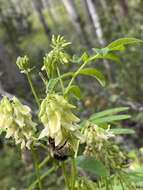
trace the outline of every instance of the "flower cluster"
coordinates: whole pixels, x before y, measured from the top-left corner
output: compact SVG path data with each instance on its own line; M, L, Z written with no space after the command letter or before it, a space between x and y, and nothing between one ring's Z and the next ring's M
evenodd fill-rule
M84 134L86 143L84 154L92 156L94 155L99 160L103 162L105 166L109 167L112 171L116 169L123 168L128 163L125 163L127 158L126 157L120 149L111 138L114 137L114 136L110 130L110 126L106 129L99 127L100 126L90 124L85 130Z
M66 141L71 145L74 150L75 142L74 140L78 140L76 139L80 138L80 134L78 130L78 125L75 123L79 122L79 118L74 115L71 110L72 109L76 107L68 103L68 101L62 96L55 94L48 94L41 104L39 115L40 119L44 126L45 127L41 133L39 137L40 139L46 136L51 138L54 139L55 143L55 146L61 145Z
M12 100L10 100L6 97L3 97L3 98L0 103L0 129L5 132L6 132L6 138L8 138L12 137L15 141L16 144L21 144L21 149L25 148L26 147L30 149L30 145L31 145L34 134L36 130L35 125L36 127L36 123L33 122L32 119L31 111L29 107L21 104L21 102L15 97L14 96Z
M85 154L87 150L88 151L89 151L89 152L91 155L93 150L94 152L94 148L96 151L100 151L106 142L110 137L113 137L113 135L110 131L110 130L109 126L107 130L106 128L106 130L96 125L90 125L85 129L84 134L87 147L86 145L86 147ZM88 147L92 147L92 151L91 149L91 151L88 150L90 150L91 148Z
M52 49L49 53L45 55L44 60L44 64L42 68L42 70L46 70L47 73L49 78L56 76L57 68L59 64L65 64L69 62L69 56L65 51L66 46L70 45L71 43L66 41L63 37L59 36L56 38L53 34L52 39L52 43L51 45Z

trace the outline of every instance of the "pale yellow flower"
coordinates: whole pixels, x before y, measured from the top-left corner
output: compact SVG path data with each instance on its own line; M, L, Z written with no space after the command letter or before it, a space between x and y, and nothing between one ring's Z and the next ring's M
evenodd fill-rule
M47 136L48 137L50 137L55 140L55 146L61 145L61 144L67 140L70 142L74 139L77 139L78 134L79 134L77 123L80 121L78 117L77 117L72 113L71 109L75 108L76 107L68 103L68 101L62 96L55 94L48 94L46 98L42 101L40 108L39 117L45 128L42 131L39 137L39 139L40 139ZM73 143L72 144L74 147Z
M0 129L5 132L6 132L6 138L12 138L15 140L15 144L21 144L21 146L22 150L25 146L26 147L30 149L30 145L33 140L34 135L36 128L35 129L36 124L32 120L31 110L28 106L24 105L22 105L20 101L15 97L10 101L7 97L5 97L1 100L0 105Z

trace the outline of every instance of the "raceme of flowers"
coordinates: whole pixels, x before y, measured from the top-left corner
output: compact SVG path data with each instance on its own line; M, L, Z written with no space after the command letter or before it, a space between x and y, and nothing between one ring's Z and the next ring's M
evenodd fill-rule
M39 114L39 117L44 126L44 128L39 137L39 139L40 139L46 136L51 138L54 139L55 143L55 146L61 145L66 141L70 144L73 149L75 148L76 141L79 137L80 139L80 132L78 131L78 127L77 123L80 121L79 118L74 115L71 110L76 107L72 105L68 103L68 102L63 96L56 94L48 94L46 98L42 101Z
M56 76L57 70L58 65L61 64L65 64L69 62L69 55L65 52L65 48L72 43L66 41L63 37L59 36L56 39L55 36L52 36L52 45L51 43L52 50L47 54L45 56L43 62L44 60L44 66L43 64L42 70L46 70L47 73L49 78Z
M111 138L115 137L114 136L110 130L110 126L106 129L103 128L94 124L90 124L85 130L84 134L86 143L86 145L84 153L85 155L96 156L96 158L104 163L104 165L108 167L112 171L116 171L114 170L119 169L127 166L126 160L128 159L123 153L120 149Z
M106 129L104 129L100 127L99 126L94 124L94 125L92 124L90 125L85 129L84 134L87 147L86 146L85 154L87 150L88 152L88 150L90 146L95 148L96 150L97 152L97 150L100 151L104 145L105 142L109 140L108 139L114 136L110 131L110 127L109 127ZM93 148L91 151L89 151L92 155Z
M0 130L6 132L6 138L10 138L10 136L13 140L14 138L15 144L21 144L21 149L25 148L26 146L29 150L30 148L30 146L33 140L33 137L35 133L36 129L36 123L32 121L31 109L27 106L22 104L21 103L16 97L13 97L10 101L7 97L3 97L3 98L0 103Z

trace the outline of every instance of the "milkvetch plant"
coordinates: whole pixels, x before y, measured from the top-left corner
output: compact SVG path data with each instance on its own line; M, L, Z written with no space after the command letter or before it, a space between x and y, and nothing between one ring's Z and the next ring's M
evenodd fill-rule
M66 50L71 43L66 41L64 37L58 36L59 37L52 36L51 51L44 56L43 61L43 65L39 74L45 87L45 96L43 99L38 95L36 87L32 80L31 75L34 68L30 68L30 62L28 56L18 57L16 63L20 70L20 72L26 75L32 91L38 109L36 121L32 121L32 115L31 110L27 105L23 105L15 96L11 100L4 96L0 103L0 127L1 131L6 133L6 138L10 138L14 140L16 145L20 145L21 149L30 149L34 159L35 170L37 178L27 189L35 189L37 185L40 190L44 189L43 179L59 168L61 168L63 172L63 178L65 182L65 189L72 190L106 190L119 189L126 190L136 189L136 184L130 180L129 159L126 153L121 150L115 140L116 135L120 134L131 134L135 132L131 129L117 128L112 128L112 123L115 126L118 121L130 118L130 116L126 114L119 114L128 110L126 107L122 107L110 109L93 114L88 118L80 119L81 112L77 114L78 107L76 107L72 101L71 94L75 97L78 102L81 98L81 93L80 86L76 84L75 79L80 75L85 75L94 77L103 87L106 85L106 80L104 74L97 69L90 66L90 63L99 59L110 59L114 61L121 62L116 52L125 50L125 45L130 44L143 42L135 38L121 38L111 43L103 49L93 49L93 53L90 55L85 52L77 58L77 57L69 55ZM62 67L68 66L69 62L73 62L77 68L73 71L62 73ZM47 156L43 161L38 160L39 147L42 147ZM44 174L48 160L53 166ZM83 170L87 177L79 173ZM79 148L82 143L82 149Z

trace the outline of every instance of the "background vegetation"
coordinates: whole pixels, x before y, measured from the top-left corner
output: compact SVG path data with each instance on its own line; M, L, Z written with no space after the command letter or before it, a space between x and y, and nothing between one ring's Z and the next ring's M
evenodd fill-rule
M93 0L7 0L0 0L0 96L6 94L10 96L14 94L30 105L35 109L35 105L31 98L31 94L29 88L26 83L26 79L20 74L15 64L17 56L27 54L30 58L32 65L40 68L43 62L42 58L50 48L50 42L52 34L59 35L64 35L67 40L72 42L70 53L82 54L86 50L90 52L92 48L99 48L103 47L110 42L121 37L135 37L141 39L143 38L143 0L101 0L97 1ZM106 76L108 83L104 90L97 84L92 86L92 78L87 78L86 80L81 77L76 80L86 89L83 93L86 96L82 100L81 106L84 111L83 117L90 114L92 110L93 112L116 106L129 106L132 118L121 125L135 129L136 133L117 140L127 142L127 150L134 149L131 154L135 162L132 167L137 169L142 167L142 151L143 142L142 138L143 132L143 63L142 45L128 47L126 55L122 56L121 64L116 64L112 61L98 61L96 67L101 68ZM32 173L31 156L29 152L23 152L21 161L21 153L16 149L11 149L9 142L3 141L2 135L0 138L0 189L5 190L21 190L27 187L34 177ZM62 183L63 179L59 178L59 173L55 174L51 174L49 178L44 182L53 190L62 187ZM38 83L39 79L36 74L36 68L31 78L37 83L42 96L43 90L43 86ZM68 66L72 69L75 63ZM55 183L55 178L57 179L56 184Z

